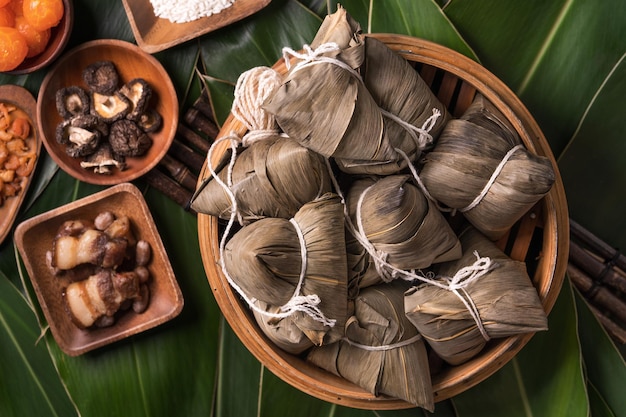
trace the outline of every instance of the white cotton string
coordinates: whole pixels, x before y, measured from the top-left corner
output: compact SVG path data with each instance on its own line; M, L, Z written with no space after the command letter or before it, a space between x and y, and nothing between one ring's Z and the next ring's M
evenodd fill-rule
M237 149L241 142L240 138L233 131L231 134L216 140L211 146L207 154L207 167L213 178L225 191L231 201L231 218L237 218L242 225L243 221L240 213L238 211L236 198L232 189L233 186L232 181L232 175L234 166L237 156ZM232 151L229 163L227 167L226 183L219 177L212 163L212 156L215 148L220 142L229 141L231 150Z
M453 212L453 209L446 207L441 206L437 200L432 196L422 181L418 174L417 170L408 156L404 151L398 148L395 148L395 151L399 153L406 161L408 167L412 174L412 175L421 191L427 199L429 199L436 207L439 211L444 212Z
M397 116L385 110L381 109L382 114L397 123L407 131L414 141L418 151L422 151L433 143L433 138L430 132L434 126L437 120L441 116L441 112L438 108L433 108L432 111L433 114L424 122L421 128L419 128L403 120Z
M464 208L459 209L460 212L466 212L476 207L480 203L496 180L498 176L508 161L517 150L523 148L521 144L514 147L507 152L494 171L491 176L489 180L483 188L481 192L469 205Z
M466 290L467 286L481 277L495 267L490 258L486 257L480 257L477 251L473 252L477 259L472 265L459 269L455 275L451 278L444 278L449 284L449 288L463 303L469 312L476 324L481 334L486 341L490 341L490 336L488 335L480 317L478 309L470 296Z
M317 295L301 296L300 292L305 275L307 262L307 252L303 234L295 221L291 219L291 223L294 227L298 236L301 248L302 265L299 280L293 295L287 303L280 307L281 313L273 313L265 311L256 304L256 299L248 297L243 290L230 275L225 264L225 247L231 230L238 217L241 224L241 216L238 212L237 201L232 188L232 172L236 157L237 148L240 144L240 139L235 133L216 140L209 149L207 159L207 167L215 180L225 191L231 201L231 214L219 244L220 262L221 269L229 284L252 309L260 314L275 318L287 318L297 311L303 312L322 324L332 327L335 325L336 320L326 318L317 306L321 301ZM230 141L232 152L227 172L226 182L222 181L217 174L212 164L212 155L215 146L224 141Z
M419 341L423 337L419 334L418 334L410 338L396 343L385 345L376 346L364 345L357 342L353 341L348 338L341 339L346 342L352 346L365 350L370 351L385 351L394 349L410 345Z
M452 292L458 297L468 310L485 340L490 340L484 327L477 308L473 301L467 292L466 287L484 275L495 267L489 257L480 257L475 250L474 255L478 258L473 264L459 269L453 277L442 277L438 281L425 274L400 269L387 262L388 254L378 251L367 238L363 229L361 210L365 194L371 189L371 185L360 194L356 212L358 230L354 227L348 214L346 214L346 222L349 230L367 251L374 262L377 271L382 279L387 282L397 278L409 281L417 280Z
M358 79L362 81L359 73L353 68L344 62L336 58L325 56L325 54L332 53L340 51L340 47L335 42L330 42L328 43L324 43L314 50L308 45L303 46L304 54L287 47L283 47L283 56L287 69L291 71L291 57L295 58L299 60L293 69L292 73L294 73L305 67L321 63L329 63L340 67L346 70Z
M303 295L300 294L306 273L307 265L307 254L306 243L302 232L297 222L293 218L289 221L294 227L297 233L299 239L301 250L301 269L299 277L299 281L290 300L279 309L285 313L282 313L290 315L297 311L304 312L316 321L330 327L335 326L336 319L328 319L319 308L318 305L321 301L317 294Z
M232 115L246 127L248 131L243 137L241 141L244 148L257 141L279 134L279 130L275 120L274 115L264 110L262 106L266 99L281 85L282 81L280 74L271 68L267 67L255 67L239 75L235 88L233 103L231 109Z
M348 213L346 219L347 226L350 231L366 250L370 255L380 276L383 280L388 282L394 279L401 279L409 281L418 280L431 284L444 289L448 289L448 284L439 280L432 279L423 274L418 274L413 271L409 271L398 268L387 262L388 254L382 252L377 250L367 237L363 229L361 210L365 196L372 186L370 186L361 193L357 202L356 215L357 227L354 226Z

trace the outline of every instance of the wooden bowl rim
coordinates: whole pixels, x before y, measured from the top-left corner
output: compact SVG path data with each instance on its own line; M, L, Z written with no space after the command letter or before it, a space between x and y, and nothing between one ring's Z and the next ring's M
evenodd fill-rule
M405 35L379 33L366 35L379 39L409 60L431 65L457 76L474 87L504 112L520 133L528 149L549 158L555 170L556 178L552 189L541 201L544 219L544 228L541 264L537 266L537 274L541 268L545 269L544 279L538 292L546 313L550 312L556 301L564 280L569 248L569 221L563 183L554 157L548 143L539 127L527 109L509 88L499 79L475 61L453 50L433 42ZM249 312L229 285L219 266L219 241L218 218L199 213L198 218L199 241L203 263L211 289L229 325L252 354L271 371L286 382L298 389L322 400L346 406L364 409L385 410L413 408L414 405L399 399L374 395L353 384L314 366L277 348L260 330ZM433 389L436 402L450 398L478 384L501 368L532 338L533 334L522 334L491 342L480 354L464 364L452 367L433 377ZM218 138L233 132L244 134L247 129L230 114L223 125ZM222 142L214 151L215 161L228 147L228 142ZM205 164L198 185L210 174ZM284 62L280 61L272 67L280 72L285 70Z
M175 137L179 116L179 105L176 90L169 75L161 63L153 56L143 51L136 45L126 41L114 39L100 39L83 43L73 48L61 57L47 74L42 82L37 99L37 122L44 146L54 161L68 174L81 181L96 185L113 185L134 180L145 174L153 168L163 159ZM159 90L159 101L167 102L170 107L169 114L162 114L164 124L158 132L149 133L149 137L162 136L159 151L153 155L151 159L142 164L140 169L132 171L116 171L110 175L96 174L86 169L76 169L67 161L71 157L58 155L54 145L56 138L46 136L43 113L47 111L56 111L45 107L46 94L53 94L48 91L48 86L57 74L59 69L77 55L98 48L110 48L132 54L145 61L158 75L160 81L159 85L150 85L154 90ZM136 161L147 156L126 159ZM138 72L136 76L141 77L142 73Z
M34 72L49 65L59 57L67 45L72 33L74 22L74 6L72 0L63 0L64 8L64 14L59 24L51 29L51 34L49 44L46 49L40 54L31 58L28 58L15 69L5 73L13 75L20 75Z

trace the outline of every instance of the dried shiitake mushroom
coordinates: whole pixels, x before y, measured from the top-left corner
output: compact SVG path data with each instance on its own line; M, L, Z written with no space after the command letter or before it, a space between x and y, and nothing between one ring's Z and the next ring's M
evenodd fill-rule
M140 115L135 121L139 127L147 133L154 132L161 128L162 122L162 118L160 114L156 110L152 109L148 109Z
M88 93L82 88L78 86L71 86L59 89L56 93L56 109L63 119L67 119L73 117L89 113L90 109L90 102Z
M152 144L152 140L148 134L162 128L162 117L155 109L150 107L150 101L153 95L152 89L145 79L138 77L127 82L120 87L120 77L113 62L104 60L95 62L87 66L82 73L83 80L87 86L86 90L78 86L72 86L59 89L56 94L56 101L57 110L64 120L58 125L56 134L58 142L67 146L66 151L70 156L87 158L81 162L81 166L101 174L111 174L114 168L122 170L126 168L125 157L136 157L144 155Z
M108 95L93 92L91 95L91 113L94 115L99 117L107 123L111 123L126 117L131 108L131 101L125 96L118 92Z
M152 139L134 122L130 120L124 119L113 123L110 128L109 138L108 138L114 153L124 156L141 156L149 149L152 144Z
M98 146L97 150L80 162L81 167L88 169L93 169L93 172L99 174L112 174L114 167L122 171L126 168L125 158L123 156L115 154L112 149L110 143L105 141Z
M97 117L90 115L80 115L61 122L57 125L56 134L56 139L58 143L66 145L66 150L67 154L73 157L82 157L94 153L98 147L103 136L106 136L108 129Z
M150 99L152 95L152 89L144 79L140 78L135 78L120 88L119 92L130 100L131 106L127 115L127 118L135 121L147 110Z
M106 61L97 61L87 66L82 73L82 77L85 83L88 87L90 91L105 95L111 95L118 89L119 83L119 75L113 62L104 60Z

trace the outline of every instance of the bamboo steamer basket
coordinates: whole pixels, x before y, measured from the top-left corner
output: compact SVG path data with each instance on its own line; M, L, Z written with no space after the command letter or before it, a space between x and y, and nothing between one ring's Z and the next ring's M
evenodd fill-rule
M498 244L511 258L527 262L528 271L546 312L550 312L561 289L565 274L569 249L569 224L566 199L562 182L553 154L542 132L524 105L504 83L476 62L450 49L428 41L408 36L389 34L370 34L412 63L425 81L456 118L470 105L477 91L493 103L508 119L517 131L528 150L551 159L556 175L556 180L550 192L525 215ZM221 228L216 217L198 213L199 245L204 266L211 289L221 310L232 329L247 348L264 366L290 385L319 399L349 407L383 410L411 408L415 406L402 400L374 395L347 381L307 362L301 357L286 353L271 342L258 327L249 309L232 289L219 267L219 243ZM480 354L463 364L455 366L445 365L431 375L435 402L450 398L478 384L500 369L521 350L534 334L524 334L490 341ZM235 132L243 136L247 129L230 114L217 137ZM228 144L226 140L214 151L215 161L226 151ZM273 68L281 73L287 72L282 59ZM200 181L210 175L205 164Z

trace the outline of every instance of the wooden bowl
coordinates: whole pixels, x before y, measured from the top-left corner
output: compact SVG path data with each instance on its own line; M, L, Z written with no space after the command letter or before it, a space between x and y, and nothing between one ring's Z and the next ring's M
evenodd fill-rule
M74 8L72 0L63 0L64 10L64 14L59 24L51 29L50 39L46 48L41 54L30 58L26 58L17 68L6 73L17 75L30 73L48 66L60 56L68 42L72 32L74 20Z
M530 151L547 157L552 161L556 174L556 181L550 192L512 228L508 236L500 241L500 246L514 259L526 261L529 272L546 312L551 310L561 289L566 269L569 246L569 228L567 208L563 185L555 161L545 137L528 111L510 89L479 64L452 50L430 42L406 36L386 34L369 35L382 41L413 64L438 97L450 110L454 116L460 116L471 103L476 93L480 93L494 104L510 121ZM307 362L301 357L289 354L274 345L260 330L247 305L243 304L224 276L219 266L219 240L221 231L217 218L198 213L198 225L200 249L208 281L225 318L246 347L270 370L289 384L317 398L345 406L366 409L398 409L415 407L402 400L381 396L375 396L351 383ZM462 365L446 366L431 375L436 402L458 394L479 383L501 368L531 339L532 333L490 341L480 354ZM231 115L223 126L219 137L234 132L242 136L247 129ZM225 140L222 147L215 149L215 165L229 144ZM282 61L273 66L279 73L286 73L285 65ZM210 175L205 165L200 181ZM539 245L531 244L538 237Z
M68 52L53 66L44 79L40 88L37 103L37 110L39 129L45 148L57 164L66 172L78 180L97 185L111 185L131 181L143 175L157 165L167 152L174 138L178 124L179 104L174 86L168 74L158 60L131 43L118 40L97 40L82 44ZM123 170L114 169L112 175L99 174L80 166L81 158L73 158L66 153L65 145L59 144L55 137L55 131L62 118L56 109L55 100L57 91L62 88L77 85L87 88L82 79L82 71L90 64L108 59L114 63L120 76L120 85L139 77L144 78L153 90L150 107L159 112L163 119L163 125L158 131L149 134L153 140L153 144L145 155L138 157L126 157L127 168Z
M237 0L229 7L216 14L185 23L176 23L164 18L160 18L156 16L150 0L122 0L133 32L138 45L145 51L149 53L155 53L185 42L238 21L255 13L269 4L272 0Z
M31 128L30 135L25 141L30 150L35 150L38 161L41 148L41 143L35 122L36 118L36 102L33 96L29 91L22 87L14 85L0 85L0 103L13 104L26 113L30 121ZM21 191L14 197L6 199L0 207L0 244L6 238L10 231L14 222L20 207L24 200L28 189L32 181L33 173L21 180Z
M15 240L42 309L54 337L61 349L70 356L76 356L157 326L177 316L182 309L184 301L168 257L151 214L141 193L135 186L129 183L124 183L31 218L19 224L15 233ZM53 274L46 264L46 252L52 249L53 240L59 227L66 221L79 219L93 220L97 214L104 211L111 211L118 217L124 215L129 217L135 238L148 241L152 249L152 256L148 266L151 277L149 286L151 298L147 309L142 314L136 314L132 310L121 312L115 323L109 327L82 330L73 323L66 309L63 292L68 283Z

